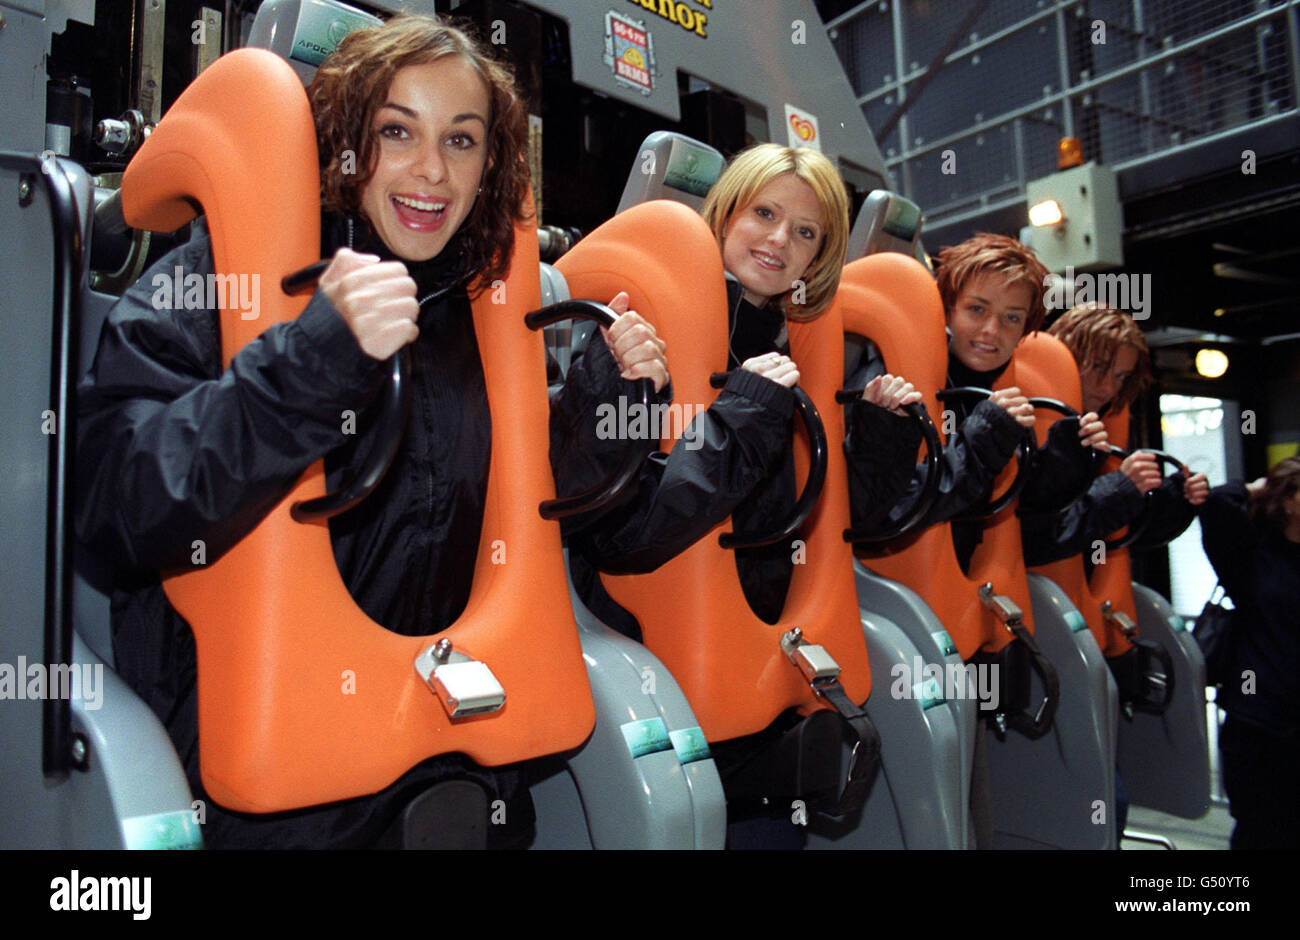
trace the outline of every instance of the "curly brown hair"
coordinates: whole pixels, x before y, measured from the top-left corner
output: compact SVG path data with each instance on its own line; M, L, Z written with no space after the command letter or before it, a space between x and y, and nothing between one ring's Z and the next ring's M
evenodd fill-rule
M937 257L936 277L945 310L950 313L964 287L976 276L990 270L1002 273L1008 284L1026 284L1030 289L1030 306L1022 336L1040 330L1046 315L1044 296L1048 271L1027 246L1013 238L989 233L978 233L960 244L943 249Z
M1255 520L1266 522L1281 530L1285 530L1290 522L1287 505L1300 489L1300 457L1288 457L1278 462L1268 473L1263 491L1259 497L1254 500L1251 509Z
M1132 403L1151 380L1150 354L1142 331L1129 313L1095 302L1088 302L1072 308L1053 323L1048 332L1062 341L1071 351L1081 372L1091 366L1108 373L1121 346L1128 345L1137 351L1137 363L1120 388L1111 407L1116 411Z
M529 173L526 155L527 115L509 68L491 57L468 30L428 15L400 14L382 26L352 31L322 64L307 89L316 127L321 177L321 205L327 210L360 215L361 194L374 173L379 141L372 128L376 112L384 103L395 74L405 67L432 63L446 56L460 56L476 70L488 90L490 102L487 161L481 193L459 232L466 271L479 271L479 289L507 273L514 245L514 225L532 217L528 211ZM344 159L349 159L357 172L344 172Z

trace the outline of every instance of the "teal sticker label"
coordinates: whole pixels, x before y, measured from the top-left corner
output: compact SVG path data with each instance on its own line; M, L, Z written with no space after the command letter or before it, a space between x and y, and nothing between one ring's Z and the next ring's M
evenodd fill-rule
M913 698L920 702L923 711L944 703L945 701L941 685L936 678L930 676L913 686L912 692Z
M654 718L624 723L621 727L625 740L634 759L649 754L672 749L673 745L662 717Z
M328 5L318 0L304 0L294 34L291 50L291 58L316 67L331 53L335 50L344 37L357 28L371 27L377 25L373 18L360 12L351 12Z
M718 153L693 146L684 141L675 139L672 143L664 176L664 184L701 197L705 196L724 170L724 161Z
M956 655L958 651L955 643L946 630L940 630L931 634L939 648L942 656Z
M132 817L122 820L122 829L126 848L130 850L178 850L201 849L203 845L199 827L191 810L176 811Z
M670 732L669 736L680 763L684 765L693 762L710 758L711 753L701 727L696 726Z
M1175 633L1187 631L1186 621L1180 616L1176 614L1170 614L1168 618L1168 622Z
M1087 629L1087 624L1085 619L1079 611L1071 609L1065 612L1065 620L1072 633L1080 632Z

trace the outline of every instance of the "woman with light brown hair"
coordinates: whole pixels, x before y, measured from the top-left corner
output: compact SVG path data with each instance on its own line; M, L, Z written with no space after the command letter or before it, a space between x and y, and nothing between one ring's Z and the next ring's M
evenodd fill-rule
M1203 546L1235 608L1229 637L1227 678L1217 699L1228 714L1219 733L1224 785L1236 823L1231 842L1232 849L1300 848L1300 804L1295 787L1300 761L1300 612L1300 456L1280 460L1266 476L1249 484L1231 483L1214 488L1200 513Z
M1163 544L1179 534L1191 523L1196 507L1203 503L1210 490L1204 473L1161 478L1156 457L1137 450L1124 459L1117 470L1098 476L1078 500L1052 513L1028 514L1022 517L1022 537L1027 565L1039 565L1088 552L1094 543L1133 522L1146 512L1149 520L1135 548L1148 544ZM1149 352L1141 330L1129 313L1094 302L1078 305L1059 317L1047 331L1068 346L1079 369L1084 411L1103 416L1131 404L1150 380Z

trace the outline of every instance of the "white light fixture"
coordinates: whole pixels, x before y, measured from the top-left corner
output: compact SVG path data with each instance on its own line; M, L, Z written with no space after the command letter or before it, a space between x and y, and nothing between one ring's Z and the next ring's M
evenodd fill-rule
M1029 219L1031 224L1035 226L1048 226L1055 225L1063 221L1064 217L1060 204L1055 199L1048 199L1033 205L1029 210Z
M1195 366L1199 375L1208 378L1218 378L1226 373L1229 362L1227 355L1221 350L1209 348L1202 348L1195 355Z

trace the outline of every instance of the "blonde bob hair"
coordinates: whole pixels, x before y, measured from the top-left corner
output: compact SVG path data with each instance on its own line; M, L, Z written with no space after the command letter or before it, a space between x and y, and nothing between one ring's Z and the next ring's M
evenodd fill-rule
M804 294L802 303L792 301L794 287L770 301L778 303L788 319L798 322L813 320L826 310L837 291L846 252L849 229L849 200L843 183L834 165L820 152L806 148L792 148L767 142L747 149L736 156L709 192L701 212L721 247L732 217L738 211L746 209L758 196L762 189L778 177L791 173L811 187L818 201L823 219L823 240L803 276Z

